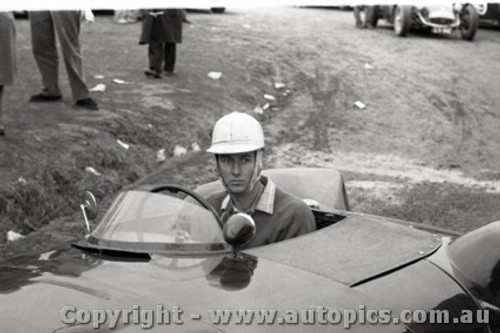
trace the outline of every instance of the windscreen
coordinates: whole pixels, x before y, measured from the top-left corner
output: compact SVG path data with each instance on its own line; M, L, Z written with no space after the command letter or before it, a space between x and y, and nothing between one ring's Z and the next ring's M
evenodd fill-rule
M165 194L140 191L127 191L121 193L115 200L91 236L99 239L109 241L143 243L224 243L222 232L212 212L200 205L196 200L189 196L184 198Z

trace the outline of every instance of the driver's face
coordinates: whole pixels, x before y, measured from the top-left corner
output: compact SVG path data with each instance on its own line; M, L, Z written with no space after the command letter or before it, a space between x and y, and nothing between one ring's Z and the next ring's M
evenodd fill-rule
M249 153L218 155L218 167L220 175L231 193L238 194L243 193L247 188L252 176L255 166L255 155L254 151Z

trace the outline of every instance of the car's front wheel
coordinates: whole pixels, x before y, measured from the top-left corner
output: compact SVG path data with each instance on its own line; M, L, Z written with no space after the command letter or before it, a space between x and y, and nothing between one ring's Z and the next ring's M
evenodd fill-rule
M403 37L406 36L409 30L411 22L411 6L404 5L400 6L399 5L395 7L394 22L394 30L397 36Z
M473 40L478 29L479 21L478 14L474 6L469 4L464 7L460 15L461 24L460 29L462 37L465 40L471 41Z

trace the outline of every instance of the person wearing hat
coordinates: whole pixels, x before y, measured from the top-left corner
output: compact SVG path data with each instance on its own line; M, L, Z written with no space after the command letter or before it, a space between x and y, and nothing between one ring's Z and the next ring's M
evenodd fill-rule
M158 79L163 76L173 76L176 63L176 54L177 44L182 43L182 37L183 23L191 23L186 17L185 10L178 8L169 8L165 9L154 9L141 11L143 17L142 28L139 44L149 44L148 51L149 68L144 73L148 78Z
M212 143L207 152L214 154L220 179L225 189L223 192L211 194L207 199L219 214L223 222L227 221L228 217L237 212L243 212L252 216L256 225L256 237L244 248L249 248L273 243L296 237L315 230L316 228L314 217L306 203L279 188L269 179L261 175L263 167L264 135L260 123L253 117L245 113L233 112L219 119L213 128Z

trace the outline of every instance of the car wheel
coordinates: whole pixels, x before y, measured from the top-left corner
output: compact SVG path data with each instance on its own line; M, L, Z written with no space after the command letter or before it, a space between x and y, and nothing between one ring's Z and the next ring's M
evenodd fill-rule
M460 15L461 22L460 29L462 37L465 40L472 41L474 38L478 28L479 20L478 14L474 6L469 4L464 7Z
M225 7L215 7L211 8L211 10L213 13L217 13L220 14L225 12Z
M395 10L394 21L394 30L397 36L403 37L406 36L409 30L411 21L411 8L412 7L403 5L404 6L396 6Z

